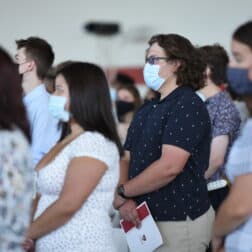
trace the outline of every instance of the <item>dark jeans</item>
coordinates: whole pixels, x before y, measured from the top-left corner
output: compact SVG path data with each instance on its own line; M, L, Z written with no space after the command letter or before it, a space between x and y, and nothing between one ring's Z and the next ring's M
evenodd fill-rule
M229 188L227 185L226 187L211 191L208 193L209 195L210 200L213 207L216 212L217 210L223 201L227 196L229 192Z

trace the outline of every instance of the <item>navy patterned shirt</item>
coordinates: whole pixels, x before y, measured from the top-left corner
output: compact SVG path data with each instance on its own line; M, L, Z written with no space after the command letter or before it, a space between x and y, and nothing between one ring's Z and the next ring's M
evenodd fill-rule
M239 113L235 105L232 101L229 96L226 92L220 92L213 96L208 98L205 102L210 116L212 127L212 138L223 135L228 135L229 141L228 148L225 157L225 161L223 166L219 168L211 178L210 181L215 181L221 179L225 173L224 168L227 157L231 147L237 137L239 133L240 125L241 121Z
M148 204L155 221L175 221L186 220L187 216L194 219L202 215L209 209L210 205L208 197L206 182L204 178L204 173L208 167L211 135L211 128L210 119L206 107L200 98L188 87L179 87L162 100L156 99L143 105L135 116L129 129L125 145L125 149L130 151L131 157L129 171L129 179L133 178L139 174L150 165L161 157L162 145L171 145L176 146L185 150L191 154L182 172L171 182L158 190L134 198L138 204L144 201Z

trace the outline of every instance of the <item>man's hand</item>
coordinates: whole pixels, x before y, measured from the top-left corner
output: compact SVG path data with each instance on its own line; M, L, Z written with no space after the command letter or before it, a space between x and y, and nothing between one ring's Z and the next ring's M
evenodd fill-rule
M119 195L116 193L115 194L113 204L113 206L117 211L127 200L123 198Z
M137 227L139 227L141 223L136 209L137 205L136 205L135 201L128 199L119 209L120 214L123 219L131 222Z
M224 238L221 237L213 236L212 241L212 248L213 252L224 252Z

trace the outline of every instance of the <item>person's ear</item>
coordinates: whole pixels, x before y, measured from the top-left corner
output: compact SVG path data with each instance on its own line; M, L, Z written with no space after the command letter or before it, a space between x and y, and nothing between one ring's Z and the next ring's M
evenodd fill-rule
M36 64L35 66L35 62L36 61L33 60L29 61L27 65L28 71L31 71L35 68Z
M207 65L206 72L205 70L206 77L210 79L211 77L211 70Z
M173 60L175 61L172 61L172 64L173 68L172 70L175 74L181 65L181 61L177 60Z

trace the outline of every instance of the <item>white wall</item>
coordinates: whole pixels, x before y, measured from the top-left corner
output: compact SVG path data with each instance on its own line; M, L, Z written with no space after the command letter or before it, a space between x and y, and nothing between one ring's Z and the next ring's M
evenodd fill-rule
M121 66L142 65L144 58L144 52L147 46L147 41L150 35L158 33L178 33L187 37L194 43L201 45L219 42L227 48L229 48L229 42L232 31L241 23L252 18L252 0L214 0L210 1L200 0L150 0L105 0L39 0L0 0L0 44L8 50L11 54L15 55L15 40L32 36L40 36L46 39L53 45L56 56L55 63L70 59L86 60L96 62L103 65L119 65ZM112 39L98 39L93 36L83 32L82 28L85 22L93 20L100 21L112 21L121 22L123 33ZM140 43L132 41L132 34L135 36L140 34L143 29L147 32Z

